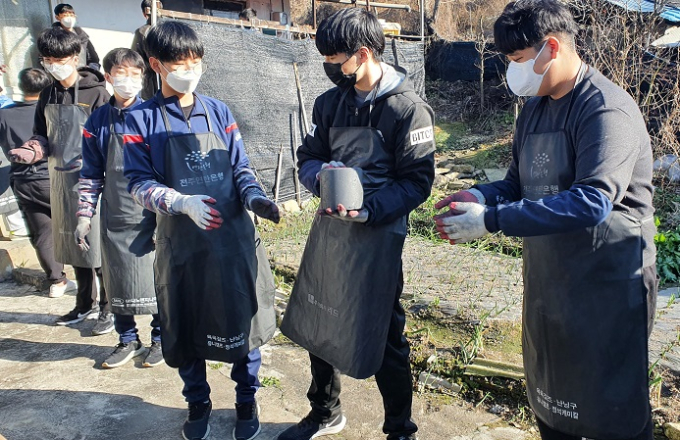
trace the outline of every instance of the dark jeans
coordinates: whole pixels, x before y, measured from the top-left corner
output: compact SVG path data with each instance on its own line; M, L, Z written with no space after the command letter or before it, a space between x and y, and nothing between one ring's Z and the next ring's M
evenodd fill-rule
M97 303L97 296L99 296L99 307L101 312L110 312L111 310L103 283L101 268L92 269L73 266L78 287L76 297L76 309L80 312L84 312L93 308ZM100 286L99 292L97 292L95 277L98 277Z
M400 280L395 297L394 306L388 332L384 358L382 366L375 376L378 387L382 396L385 413L383 431L389 438L409 435L415 433L418 429L416 425L411 419L412 395L412 378L409 357L409 345L403 333L405 324L405 313L399 302L403 286L403 276L400 272ZM312 407L312 417L318 422L328 422L341 414L341 406L339 397L341 389L340 374L334 367L316 356L310 354L312 378L312 382L307 395Z
M255 399L255 394L261 385L258 378L258 374L261 363L261 357L259 349L254 349L246 357L232 365L231 376L232 380L236 383L236 403L240 404L245 403L252 403ZM179 374L185 384L182 393L188 403L204 402L210 395L210 387L207 381L206 366L205 360L201 359L196 359L187 363L179 368Z
M541 437L542 440L582 440L582 436L573 436L562 433L551 428L537 418L537 422ZM639 435L625 439L620 440L654 440L653 429L653 421L650 413L649 421L643 430Z
M119 342L127 344L138 339L138 330L136 326L135 315L126 315L114 313L114 324L116 332L119 334ZM153 314L151 324L152 329L151 332L151 340L154 342L161 342L160 323L160 319L159 314Z
M24 217L30 236L30 241L36 252L39 263L46 275L49 282L54 284L66 281L63 264L56 261L54 255L54 247L51 215L50 196L50 183L48 179L30 181L14 180L12 186L18 202L19 207Z

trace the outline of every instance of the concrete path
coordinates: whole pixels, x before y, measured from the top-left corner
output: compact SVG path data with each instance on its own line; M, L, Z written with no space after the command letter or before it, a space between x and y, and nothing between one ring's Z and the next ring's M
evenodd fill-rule
M69 327L51 325L58 315L68 312L74 305L74 296L51 299L34 287L0 282L0 439L16 440L100 440L181 439L181 425L186 416L186 406L180 393L182 384L175 370L165 366L149 369L141 368L141 359L114 370L102 370L99 365L118 341L115 333L94 337L89 334L95 321L88 321ZM305 395L310 379L307 353L293 345L275 342L264 347L261 375L270 385L257 394L262 408L263 432L257 439L272 439L307 413L309 408ZM520 440L528 434L513 428L488 428L484 425L498 423L498 417L457 400L447 405L429 395L417 395L413 406L414 416L420 427L420 438L431 440L457 439ZM342 398L348 422L347 428L335 439L381 439L382 403L374 380L357 381L346 378L343 383ZM214 405L210 439L230 439L235 416L233 383L229 378L229 367L216 365L208 371ZM149 316L138 319L142 342L149 343Z

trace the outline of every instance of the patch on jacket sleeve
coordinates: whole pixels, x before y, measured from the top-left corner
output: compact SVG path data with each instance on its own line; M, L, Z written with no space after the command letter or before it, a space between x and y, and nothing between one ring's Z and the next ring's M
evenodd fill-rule
M311 128L307 134L308 135L312 137L314 137L317 126L316 124L312 124L311 127Z
M428 127L411 131L410 134L411 146L413 146L424 143L434 141L433 128L434 127L430 126Z

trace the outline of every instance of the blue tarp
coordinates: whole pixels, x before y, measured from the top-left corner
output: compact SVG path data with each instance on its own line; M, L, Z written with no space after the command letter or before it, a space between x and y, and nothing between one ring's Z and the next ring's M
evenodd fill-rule
M646 13L651 13L658 11L663 19L673 22L680 22L680 2L676 1L650 0L607 0L608 2L624 8L631 11Z

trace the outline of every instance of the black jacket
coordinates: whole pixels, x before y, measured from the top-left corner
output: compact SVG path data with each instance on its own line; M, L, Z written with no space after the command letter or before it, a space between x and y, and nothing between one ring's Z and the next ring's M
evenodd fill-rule
M429 197L434 179L434 159L435 145L433 133L434 112L416 93L407 79L394 89L377 97L371 117L371 125L382 133L385 147L393 157L393 169L391 173L395 180L369 196L363 203L369 215L367 225L388 223L407 215ZM357 107L355 101L356 92L353 87L346 95L344 104L339 105L344 91L336 87L320 95L315 101L312 120L314 127L306 136L297 152L300 181L315 195L319 196L319 185L316 176L323 163L331 162L331 152L329 142L329 130L330 126L343 127L368 126L369 102ZM418 135L425 132L429 135L426 142ZM400 74L406 75L404 68L394 67Z
M81 28L75 25L74 30L81 42L81 46L85 48L86 52L86 60L83 60L86 66L90 67L98 71L100 67L100 60L98 55L96 51L89 38L89 35ZM56 27L63 28L60 22L56 22L51 26Z
M83 107L88 114L103 105L109 102L110 96L105 87L105 80L104 75L100 72L87 67L83 67L77 70L80 74L78 98L78 104ZM74 104L75 86L65 89L59 81L54 81L52 85L46 88L41 92L35 115L33 134L40 137L47 139L47 128L45 116L45 108L47 104Z
M146 51L146 36L148 33L151 26L149 18L146 24L135 31L131 49L141 55L145 63L145 70L144 75L143 88L141 92L141 96L143 100L148 100L152 98L159 89L158 79L156 74L150 67L148 55Z
M30 139L33 131L33 124L37 101L18 103L12 107L0 109L0 146L8 158L8 150L17 148ZM10 170L10 179L23 181L49 179L47 164L47 160L45 159L31 165L21 164L12 162Z

